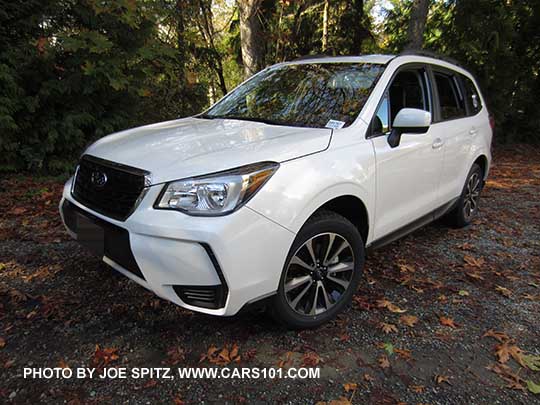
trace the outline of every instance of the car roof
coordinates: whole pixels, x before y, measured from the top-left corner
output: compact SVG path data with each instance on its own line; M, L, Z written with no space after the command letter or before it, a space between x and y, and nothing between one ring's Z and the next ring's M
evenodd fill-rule
M284 62L288 64L321 63L364 63L385 64L389 62L396 57L395 55L381 54L370 54L372 55L350 56L336 56L336 57L320 55L311 55L305 56L289 62Z
M398 55L388 54L374 54L354 56L339 56L311 55L305 56L292 61L280 63L277 65L325 63L368 63L386 65L394 61L398 63L412 63L416 62L423 63L429 63L448 68L471 77L471 75L466 69L462 68L458 62L447 57L427 51L420 50L418 51L408 51Z

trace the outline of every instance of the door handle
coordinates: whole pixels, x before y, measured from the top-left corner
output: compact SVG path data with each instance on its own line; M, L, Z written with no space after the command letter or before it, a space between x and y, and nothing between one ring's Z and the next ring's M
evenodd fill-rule
M440 138L438 138L433 142L432 147L433 149L437 149L441 148L444 144L444 141Z

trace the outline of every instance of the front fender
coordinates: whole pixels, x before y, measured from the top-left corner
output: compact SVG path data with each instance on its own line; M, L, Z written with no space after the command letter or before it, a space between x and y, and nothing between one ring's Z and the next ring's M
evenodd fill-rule
M365 206L368 213L369 222L369 229L372 230L373 210L375 199L375 163L371 147L365 143L361 142L354 147L347 147L331 150L283 163L279 169L270 180L247 205L252 209L291 231L297 233L311 215L319 208L332 199L343 196L354 196L361 200ZM371 231L367 239L367 244L371 239Z

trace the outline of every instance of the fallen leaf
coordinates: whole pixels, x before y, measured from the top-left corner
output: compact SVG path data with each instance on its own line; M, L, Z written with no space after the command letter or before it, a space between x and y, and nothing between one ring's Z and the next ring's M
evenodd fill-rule
M178 397L175 397L173 400L174 405L183 405L186 403L183 400Z
M390 363L388 358L385 354L378 359L378 360L380 367L384 369L390 367Z
M278 368L286 368L291 366L293 361L292 358L293 352L290 352L290 351L285 354L285 359L281 359L281 357L278 362Z
M406 312L406 310L400 308L389 301L389 300L384 299L382 300L377 300L377 306L380 308L385 308L394 313L402 313Z
M321 360L320 356L316 353L312 351L309 351L303 355L302 362L302 366L309 367L313 367L317 365L321 362Z
M241 361L241 356L237 353L239 353L238 347L235 343L231 346L225 346L220 349L213 345L209 347L206 353L201 356L199 363L200 363L206 360L213 364L224 366L229 364L235 362L237 363Z
M514 373L511 368L505 365L501 364L493 364L486 367L488 370L492 371L498 375L504 380L508 383L507 388L519 390L525 390L524 386L521 384L522 380L519 376Z
M343 386L346 392L355 391L357 391L356 390L358 386L356 383L345 383Z
M469 255L465 255L464 258L465 263L470 266L473 267L481 268L482 266L485 262L486 261L482 258L477 259Z
M368 382L376 381L375 380L375 378L369 374L367 373L366 372L363 376L364 380Z
M400 317L400 323L410 327L414 327L418 321L418 319L416 316L410 315L404 315Z
M522 366L525 367L522 357L523 352L518 346L511 344L507 341L506 341L495 347L496 351L495 353L498 358L498 361L503 364L509 361L511 357Z
M458 328L458 326L452 318L442 317L440 317L439 320L441 325L453 328Z
M70 369L69 365L62 359L61 359L58 364L58 367L62 369Z
M440 375L436 375L434 379L437 384L448 383L446 384L452 385L450 382L449 378L448 376Z
M521 358L522 361L525 366L526 367L533 371L540 371L540 356L528 355L522 355Z
M394 352L394 347L392 343L387 342L385 343L384 343L380 346L390 355L392 355Z
M0 337L0 348L2 348L6 346L6 341L5 339Z
M465 290L461 290L457 293L461 296L468 296L471 294L467 291Z
M484 337L492 337L501 343L505 341L509 341L510 339L510 337L506 334L504 332L500 332L492 330L488 330L483 336Z
M538 384L537 384L530 380L528 380L527 382L526 380L527 387L530 392L534 394L540 394L540 383Z
M406 349L401 349L397 348L393 350L396 354L406 361L408 361L412 360L412 353L411 351Z
M91 360L92 365L96 368L100 369L106 366L110 363L118 359L119 355L117 354L118 350L117 348L109 348L101 349L99 345L96 345L94 354Z
M379 328L386 334L393 333L397 333L398 331L397 327L393 324L390 324L382 322L379 324Z
M508 298L510 298L512 294L512 292L508 289L502 286L496 286L495 290L502 294L504 296Z
M410 388L413 392L418 393L423 393L425 390L425 386L417 385L412 385L414 386L410 386Z
M172 365L176 365L183 362L185 359L185 351L181 348L177 346L174 346L169 349L167 353L168 358L167 359L167 363Z

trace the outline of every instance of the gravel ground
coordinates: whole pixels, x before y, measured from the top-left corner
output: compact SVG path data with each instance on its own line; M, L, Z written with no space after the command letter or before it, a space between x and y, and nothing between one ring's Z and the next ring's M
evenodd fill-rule
M92 257L68 238L60 224L56 208L62 187L58 179L11 176L0 181L0 402L27 403L45 402L62 403L126 402L135 403L248 403L421 404L479 404L540 403L540 396L528 391L526 381L540 382L540 371L533 371L523 359L540 355L540 152L516 145L497 150L494 167L484 192L480 216L469 229L453 230L438 221L368 256L365 281L359 288L351 308L332 323L311 331L287 331L257 311L226 319L192 313L161 300ZM302 367L320 367L320 379L179 379L150 378L138 379L24 379L23 367L69 367L126 368L230 367Z

